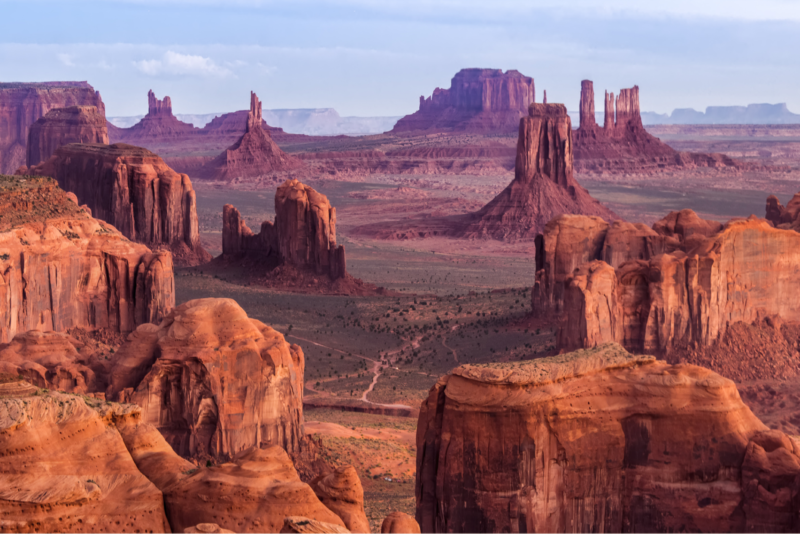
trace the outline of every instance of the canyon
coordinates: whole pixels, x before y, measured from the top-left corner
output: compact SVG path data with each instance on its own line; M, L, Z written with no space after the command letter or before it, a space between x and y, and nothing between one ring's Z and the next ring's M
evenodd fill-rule
M26 148L29 127L49 111L56 108L65 108L73 106L95 106L105 118L105 108L99 93L86 82L42 82L40 83L0 83L0 174L10 174L20 167L26 164Z
M59 147L49 159L36 166L26 170L25 174L50 176L56 179L61 188L76 195L79 201L87 206L93 216L111 224L129 239L145 244L154 249L172 250L177 265L195 265L207 262L212 258L202 247L199 242L196 208L196 195L188 175L175 173L159 156L143 148L118 143L113 145L93 144L71 144Z

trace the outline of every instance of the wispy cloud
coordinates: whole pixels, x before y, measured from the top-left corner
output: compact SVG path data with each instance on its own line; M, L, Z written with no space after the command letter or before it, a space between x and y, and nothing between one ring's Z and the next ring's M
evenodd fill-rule
M169 50L165 52L160 59L148 59L133 61L133 65L144 74L151 76L167 75L172 76L195 76L224 78L233 75L231 70L218 64L210 58L198 55L184 54Z
M58 60L65 66L71 67L75 66L72 55L65 53L58 53L57 56Z

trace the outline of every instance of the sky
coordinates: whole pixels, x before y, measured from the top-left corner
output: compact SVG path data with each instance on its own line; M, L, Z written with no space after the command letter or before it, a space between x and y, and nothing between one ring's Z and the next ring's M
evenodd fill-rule
M108 117L146 114L148 90L171 97L175 113L212 113L248 108L250 90L256 91L266 109L334 107L342 116L401 116L417 110L419 95L429 96L435 87L448 87L456 71L470 67L515 69L535 79L537 102L546 88L549 102L564 102L571 111L578 108L581 79L594 80L598 110L602 110L602 91L639 85L642 110L664 113L677 108L786 102L791 110L800 114L800 0L614 0L488 0L290 0L0 0L3 30L0 34L0 81L86 80L101 93Z

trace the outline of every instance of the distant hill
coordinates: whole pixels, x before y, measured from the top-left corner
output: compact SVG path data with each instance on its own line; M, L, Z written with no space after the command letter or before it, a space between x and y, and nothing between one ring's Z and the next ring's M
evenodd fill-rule
M285 109L263 110L263 117L270 126L282 128L286 133L313 135L367 135L381 133L391 130L400 117L341 117L334 108L310 108L308 109ZM216 117L221 116L224 112L204 114L175 114L176 118L183 122L189 123L201 128ZM108 117L108 121L121 128L131 127L142 119L143 115L122 117Z
M784 102L779 104L750 104L746 106L708 106L705 112L698 111L690 108L676 109L670 114L660 114L653 112L641 112L644 125L665 124L800 124L800 115L790 112Z

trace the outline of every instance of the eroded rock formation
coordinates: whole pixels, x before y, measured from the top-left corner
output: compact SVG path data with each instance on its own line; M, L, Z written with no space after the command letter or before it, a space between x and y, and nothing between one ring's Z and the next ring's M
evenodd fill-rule
M381 527L381 533L384 534L403 533L416 534L420 534L421 530L419 525L414 518L402 512L392 512L383 520Z
M245 134L235 143L211 161L205 164L197 176L210 180L231 181L238 179L253 179L281 171L285 171L299 168L303 166L302 161L282 151L271 137L270 133L263 128L262 105L255 93L251 92L251 100Z
M160 321L175 304L172 257L169 252L151 252L146 246L129 241L112 226L92 218L49 178L0 177L0 304L0 342L8 342L16 335L30 330L63 331L73 327L106 328L120 332L130 332L140 324Z
M28 136L26 165L30 167L39 164L52 156L56 149L64 145L74 143L105 144L109 143L106 120L103 112L94 106L72 106L67 108L57 108L49 111L30 126Z
M87 82L45 82L41 83L0 83L0 174L10 174L20 167L26 164L26 145L28 137L28 128L38 119L53 109L74 106L95 106L104 117L105 109L99 93L94 90Z
M653 357L631 355L618 345L608 344L589 350L521 363L463 365L439 380L422 406L417 434L417 519L425 532L663 532L683 530L699 532L788 531L798 529L800 469L800 443L778 431L770 431L741 400L734 383L706 369L690 365L670 365Z
M643 126L640 113L638 86L620 90L617 96L606 91L604 105L604 126L597 126L594 115L594 96L593 83L589 80L583 80L581 86L580 109L580 127L574 132L575 169L579 172L649 172L668 167L736 167L740 163L719 154L699 154L678 152L646 131Z
M123 142L127 143L156 142L184 139L197 133L199 129L190 124L182 122L173 115L170 96L165 96L162 101L157 98L151 89L148 93L148 113L140 122L129 128L112 128L111 136L114 143Z
M514 133L520 118L527 113L528 108L535 100L535 87L533 79L525 76L515 70L510 70L504 73L499 69L482 69L472 68L459 71L451 80L451 87L447 89L436 88L431 96L427 98L421 97L418 111L399 120L394 127L392 133L424 130L445 131L463 131L483 133Z
M356 470L351 466L343 466L330 473L316 477L310 484L311 488L323 504L340 517L349 531L355 533L369 533L370 530L364 507L364 495L362 486Z
M229 459L246 450L275 444L292 453L298 452L302 436L302 401L304 362L302 349L285 341L283 335L257 320L248 318L243 309L232 299L212 299L192 300L177 307L158 325L144 325L137 330L115 355L107 398L130 401L142 407L144 421L153 425L163 434L174 450L185 457Z
M264 271L281 264L327 276L332 280L346 277L346 262L344 246L336 244L336 210L330 204L326 196L296 180L288 180L276 190L275 203L276 216L274 224L268 221L262 222L260 234L255 234L248 228L240 214L231 204L223 207L223 254L230 259L245 257L255 258L263 262Z
M580 214L600 217L610 221L618 217L592 197L574 178L571 122L565 107L560 104L531 104L528 116L520 120L515 172L515 178L507 188L481 210L471 215L466 226L454 232L464 237L489 237L506 240L523 239L534 239L554 216L565 214Z
M124 144L103 145L93 144L72 144L58 148L50 159L28 170L28 174L42 174L54 177L62 188L75 194L81 203L89 207L94 217L112 224L126 237L155 249L168 249L172 251L177 265L197 265L209 261L212 257L200 246L195 193L188 175L175 173L160 157L146 149Z

